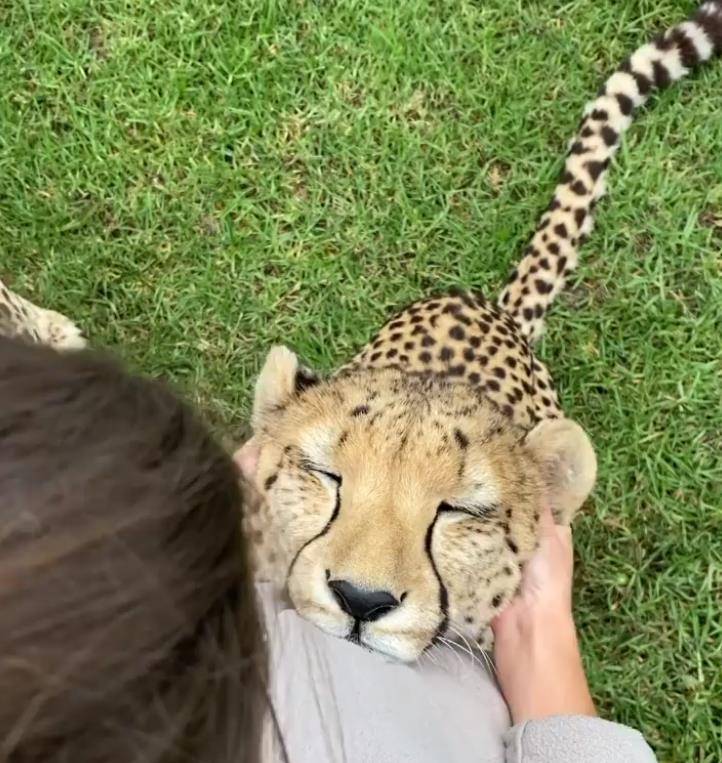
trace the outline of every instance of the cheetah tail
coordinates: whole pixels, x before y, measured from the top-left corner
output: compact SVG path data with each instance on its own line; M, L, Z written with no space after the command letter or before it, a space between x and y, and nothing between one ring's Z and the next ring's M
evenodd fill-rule
M722 52L722 0L714 0L703 3L689 20L674 27L639 49L607 80L596 99L587 105L579 130L569 150L563 172L552 201L545 213L519 266L513 272L499 299L499 303L517 320L526 336L533 340L541 335L545 313L578 263L578 248L593 227L592 213L597 200L603 195L606 170L619 145L621 136L631 124L635 110L644 104L654 90L663 88L685 76L691 69Z

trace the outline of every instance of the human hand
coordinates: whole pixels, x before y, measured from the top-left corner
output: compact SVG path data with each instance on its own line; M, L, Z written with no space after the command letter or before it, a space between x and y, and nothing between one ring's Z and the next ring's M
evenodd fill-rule
M520 594L492 623L495 639L494 653L499 683L509 706L514 723L555 715L596 715L582 665L571 607L572 593L573 554L571 528L555 525L550 508L545 508L540 519L540 546L524 568Z
M540 515L540 540L538 549L525 565L519 594L495 620L493 624L495 638L504 638L510 630L535 626L539 619L572 619L572 594L573 552L571 527L555 525L551 510L547 507Z

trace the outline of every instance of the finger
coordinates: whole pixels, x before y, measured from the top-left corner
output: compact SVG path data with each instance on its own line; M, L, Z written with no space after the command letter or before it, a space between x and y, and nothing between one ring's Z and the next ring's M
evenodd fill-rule
M513 613L516 608L516 603L519 599L516 598L506 606L504 610L494 617L490 624L493 632L495 636L502 632L506 628L507 624L513 620Z
M539 528L540 537L542 540L554 538L558 539L566 545L571 545L572 530L570 525L565 525L557 524L550 506L545 505L540 513Z
M260 450L252 437L234 454L233 459L240 469L243 476L250 481L254 479L258 466Z
M541 560L557 558L561 552L563 559L568 559L568 564L572 564L573 550L572 531L570 525L556 525L550 506L545 506L540 513L539 528L539 541L537 549L527 564L527 573L535 568L535 564ZM522 586L525 584L523 579Z
M542 509L540 513L539 526L539 530L541 538L549 537L553 537L556 533L557 526L554 519L551 507L547 504Z
M558 537L562 540L571 544L572 534L572 529L570 525L555 525L555 531Z
M567 553L571 557L573 554L573 545L572 530L570 526L557 526L556 529L557 538Z

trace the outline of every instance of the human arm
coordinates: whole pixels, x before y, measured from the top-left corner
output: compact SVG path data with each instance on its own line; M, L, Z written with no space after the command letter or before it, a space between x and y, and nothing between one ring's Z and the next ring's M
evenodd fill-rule
M623 760L629 763L650 763L656 759L641 735L633 729L598 718L584 672L571 603L573 560L571 529L554 524L551 512L548 508L542 515L540 547L526 566L519 595L493 623L495 638L495 659L499 683L508 705L514 726L505 736L508 763L523 763L527 761L558 763L603 763Z

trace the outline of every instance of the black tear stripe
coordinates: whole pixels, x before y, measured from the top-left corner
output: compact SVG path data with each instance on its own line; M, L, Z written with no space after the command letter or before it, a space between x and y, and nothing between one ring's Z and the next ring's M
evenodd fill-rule
M340 512L341 499L340 496L340 484L336 491L336 499L333 511L331 516L327 523L321 531L302 545L295 555L289 566L286 578L288 580L301 553L312 543L327 534Z
M442 580L432 554L432 548L433 531L439 515L438 512L427 529L425 540L425 550L439 585L439 604L442 615L442 618L433 637L427 646L424 651L433 646L446 630L449 622L448 609L448 592Z

